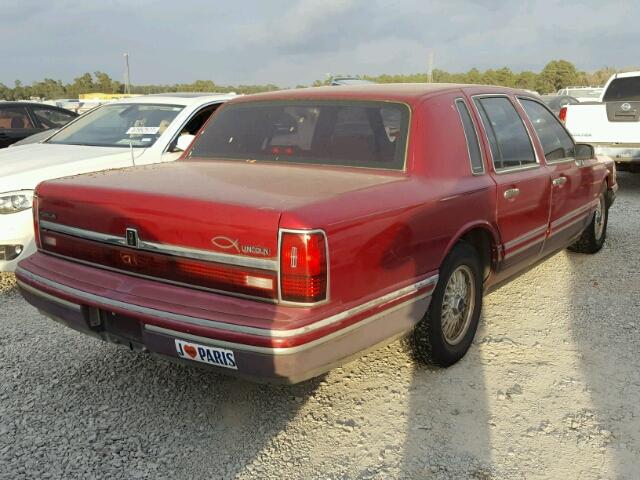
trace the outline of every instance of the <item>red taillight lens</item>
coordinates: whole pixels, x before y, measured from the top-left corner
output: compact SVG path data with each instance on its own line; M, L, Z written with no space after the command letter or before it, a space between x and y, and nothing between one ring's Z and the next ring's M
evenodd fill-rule
M33 221L34 231L35 243L38 249L41 248L40 236L39 225L39 217L38 198L35 194L32 201Z
M43 229L41 236L43 250L71 258L141 275L207 288L272 299L276 298L276 272L202 261L188 258L176 257L120 246L102 244Z
M319 232L307 233L297 233L283 232L281 239L281 296L283 300L305 303L312 303L324 300L327 296L327 279L328 275L327 260L327 248L325 235Z
M566 106L565 106L561 108L559 112L559 118L562 122L566 122L567 108Z

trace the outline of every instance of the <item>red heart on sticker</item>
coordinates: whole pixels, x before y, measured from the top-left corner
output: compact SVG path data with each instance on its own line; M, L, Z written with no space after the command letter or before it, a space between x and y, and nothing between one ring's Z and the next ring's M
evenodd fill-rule
M195 347L191 345L185 345L184 344L183 349L190 357L195 358L197 354L197 351Z

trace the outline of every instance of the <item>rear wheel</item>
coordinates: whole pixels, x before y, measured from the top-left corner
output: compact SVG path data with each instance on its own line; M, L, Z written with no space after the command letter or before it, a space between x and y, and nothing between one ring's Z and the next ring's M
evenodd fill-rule
M598 199L598 203L592 219L589 225L584 231L579 239L575 243L568 247L571 251L581 253L587 253L592 254L598 252L603 246L605 242L608 222L608 211L609 207L606 198L606 185L605 185Z
M446 258L440 270L440 278L434 291L430 305L425 315L415 328L410 340L414 357L425 364L447 367L459 361L469 349L477 328L482 304L482 271L477 252L472 246L465 243L459 243Z

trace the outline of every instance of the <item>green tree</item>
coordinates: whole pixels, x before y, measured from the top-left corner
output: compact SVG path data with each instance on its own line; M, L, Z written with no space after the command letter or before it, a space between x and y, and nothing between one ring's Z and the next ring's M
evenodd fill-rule
M553 60L546 65L538 77L536 84L536 89L541 93L552 93L560 89L570 85L574 85L578 82L579 78L578 72L573 64L565 60Z
M536 90L536 84L538 76L536 73L529 71L524 71L517 74L515 79L514 86L518 88L530 90Z

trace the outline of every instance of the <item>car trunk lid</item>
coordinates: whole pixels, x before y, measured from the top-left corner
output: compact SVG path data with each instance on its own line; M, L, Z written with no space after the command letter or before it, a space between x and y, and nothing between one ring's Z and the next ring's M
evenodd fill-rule
M193 286L269 298L277 298L278 240L280 218L283 212L331 197L394 180L394 176L304 167L267 165L214 161L201 162L186 161L99 173L42 183L37 189L41 247L44 251L82 262Z

